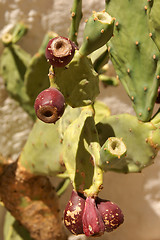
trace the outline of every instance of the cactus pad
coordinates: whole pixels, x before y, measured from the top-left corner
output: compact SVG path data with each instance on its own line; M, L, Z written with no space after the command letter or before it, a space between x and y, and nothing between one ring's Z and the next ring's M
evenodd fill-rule
M12 97L17 100L24 109L26 111L34 118L34 116L35 116L33 107L31 106L30 99L26 92L26 90L24 84L24 76L29 63L31 58L29 54L22 49L17 45L16 44L12 44L10 45L5 47L1 56L0 63L0 73L3 78L5 85L7 90L11 96Z
M149 23L150 31L152 38L156 44L160 52L160 16L159 12L160 6L160 1L158 0L150 0L152 1L148 1L149 9L148 8Z
M99 88L98 84L99 84L98 76L94 69L90 59L87 57L83 57L80 55L78 50L76 50L74 56L72 60L66 67L62 68L56 68L54 69L55 73L55 82L62 93L64 95L66 103L73 107L79 107L89 105L94 101L96 97L99 93Z
M77 37L79 26L82 16L82 0L74 0L73 3L73 5L71 11L71 19L72 17L71 25L69 31L69 39L74 42L75 42L76 45L78 45L77 41Z
M99 147L97 132L94 124L93 115L93 110L85 107L82 111L79 117L70 124L66 130L64 134L63 145L63 159L69 176L74 187L77 191L84 192L88 195L94 195L98 193L101 187L102 181L102 172L98 166L100 154L99 156L100 145Z
M22 152L19 159L19 163L30 173L36 175L46 175L53 176L59 173L64 171L64 166L61 157L61 143L59 134L57 128L57 124L46 124L39 120L37 120L34 125L26 143Z
M24 82L28 96L30 97L31 104L34 105L34 102L38 94L43 90L49 87L49 83L48 76L49 65L47 62L45 55L45 50L49 40L57 36L57 34L53 32L48 32L44 37L42 44L38 51L32 58L26 71L24 78Z
M133 106L138 118L143 121L149 121L152 115L152 113L157 94L158 84L158 80L160 73L157 67L159 59L159 54L158 50L156 46L152 40L148 29L147 6L146 7L147 1L145 0L140 1L136 0L132 1L128 0L119 1L115 0L106 1L106 11L114 17L116 18L114 32L114 37L109 41L108 45L110 48L110 54L112 62L115 68L117 74L120 80L124 86L133 104Z
M140 172L144 168L153 163L153 161L160 147L159 143L160 133L160 129L158 128L151 122L144 123L140 121L134 116L127 114L123 114L119 115L114 115L102 120L101 123L97 123L97 128L101 145L103 145L109 137L117 137L122 139L127 148L127 152L125 156L121 162L121 166L117 164L112 168L108 163L108 169L106 165L104 170L109 170L117 171L126 173L133 172ZM156 136L154 134L156 130Z

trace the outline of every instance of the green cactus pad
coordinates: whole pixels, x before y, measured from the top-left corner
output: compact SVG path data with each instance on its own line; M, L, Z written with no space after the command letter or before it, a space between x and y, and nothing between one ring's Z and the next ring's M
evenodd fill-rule
M29 54L22 49L17 45L16 44L12 44L10 45L5 47L1 56L0 63L0 73L4 81L6 88L8 92L11 96L12 97L17 100L24 109L26 111L34 118L35 114L34 115L34 110L30 103L30 99L26 92L26 90L24 84L24 75L25 73L31 58Z
M109 170L127 173L134 172L140 172L144 168L151 164L152 164L160 146L159 144L160 134L160 129L156 128L156 126L151 122L144 123L140 121L134 116L127 114L122 114L120 115L114 115L102 120L101 123L97 123L97 128L101 145L102 146L106 141L109 137L113 137L122 138L123 141L127 148L127 153L125 157L124 156L124 161L121 161L121 165L114 165L114 168L105 166L105 170ZM156 136L154 135L156 131Z
M102 67L108 63L109 59L109 53L106 45L103 46L95 51L90 55L94 68L96 72L101 73L101 71Z
M113 86L115 87L119 85L119 80L115 77L108 76L104 74L100 74L99 76L99 80L103 83L104 87L107 87L108 85Z
M94 101L96 97L99 93L99 84L98 75L95 71L91 62L90 58L84 56L83 58L80 54L78 50L76 50L75 53L74 57L72 60L66 67L62 68L56 68L54 69L55 73L55 82L58 87L64 96L65 98L66 103L73 107L79 107L89 105Z
M24 82L26 89L26 91L30 99L32 106L34 105L34 102L38 94L45 89L49 87L48 73L49 69L49 65L46 59L45 54L45 50L48 43L50 39L56 37L57 35L56 33L52 32L48 32L45 36L44 38L41 46L37 53L33 56L27 69L24 78Z
M148 10L149 24L151 36L154 41L156 44L160 52L160 1L158 0L150 0L152 1L148 1L148 6L149 6Z
M65 109L63 116L59 119L58 124L58 130L62 140L63 140L64 133L65 131L72 122L79 116L81 112L81 108L73 108L68 105Z
M158 80L160 73L157 67L159 59L159 54L158 50L156 46L152 40L148 28L148 23L146 6L147 2L146 0L141 1L137 0L132 1L128 0L118 1L120 0L113 0L109 1L106 1L106 11L114 17L116 18L115 22L114 33L114 37L107 43L110 48L110 56L115 69L118 76L125 88L133 104L133 107L137 115L138 119L145 121L149 121L151 117L156 97L157 96Z
M82 111L79 117L70 124L64 134L63 145L63 158L69 176L74 187L78 191L85 192L89 196L96 195L100 190L102 183L102 173L101 169L97 166L99 162L100 155L99 154L100 146L98 140L97 132L94 124L93 115L93 110L87 107L85 107Z
M96 124L102 120L102 119L107 117L110 116L110 110L107 105L102 102L98 100L97 99L94 103L93 108L94 106L95 113L94 118L95 124Z
M61 151L61 147L62 147L61 141L57 128L57 124L47 124L37 119L28 138L23 150L22 151L19 160L20 165L21 165L30 173L36 175L41 175L54 176L59 173L63 172L65 170L64 167L62 159Z
M119 165L121 170L122 167L123 169L123 165L125 168L126 162L124 159L125 155L127 151L127 149L125 145L122 140L116 137L109 137L105 143L103 145L100 151L100 161L99 165L104 171L108 171L110 169L114 169L115 167L117 170Z
M73 5L71 11L71 19L72 17L71 25L69 31L69 39L74 42L78 47L77 38L79 26L82 16L82 0L74 0L73 3Z
M93 13L86 23L83 35L83 42L79 51L81 55L86 56L90 54L107 43L110 38L111 38L113 34L114 20L109 14L103 11L101 12L93 12Z
M36 53L38 54L34 55L29 65L25 75L25 82L24 82L26 89L27 93L29 96L31 100L31 103L34 107L34 102L38 94L45 89L49 87L48 72L49 67L45 57L44 54Z
M30 236L28 231L17 221L15 219L8 211L5 216L4 229L4 236L6 240L33 240Z

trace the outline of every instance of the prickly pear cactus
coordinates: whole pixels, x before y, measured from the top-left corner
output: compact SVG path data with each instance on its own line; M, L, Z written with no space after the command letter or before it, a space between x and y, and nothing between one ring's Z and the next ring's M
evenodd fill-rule
M65 98L67 104L68 104L72 107L79 107L88 105L92 104L95 99L99 93L99 86L98 75L95 71L91 62L90 58L84 56L82 57L77 49L72 60L66 67L62 68L54 68L55 76L55 82L60 90L63 94Z
M79 26L80 22L82 18L82 0L74 0L73 3L73 5L71 11L71 17L72 19L69 32L69 39L73 41L78 46L77 38Z
M156 44L159 50L160 50L160 16L159 12L160 6L160 2L157 0L152 0L148 1L148 11L149 25L150 33L151 37Z
M63 159L69 176L75 189L78 191L83 192L83 191L88 195L92 196L98 194L101 188L102 182L102 172L98 165L100 157L99 153L100 147L98 140L98 137L93 118L93 109L90 107L86 107L82 109L81 113L78 118L71 123L66 130L64 134L63 143Z
M120 208L109 200L103 200L97 197L103 185L103 173L110 171L125 173L136 173L153 163L160 147L160 115L159 111L152 117L153 108L156 99L159 82L160 70L159 52L155 44L159 47L159 31L157 14L159 5L158 1L136 0L132 1L128 0L119 1L115 0L106 0L106 11L93 12L87 21L85 26L82 45L78 48L77 34L82 16L82 0L74 0L71 12L71 24L68 38L52 33L47 33L41 46L37 53L32 57L19 47L16 43L27 31L23 24L17 25L13 31L2 38L5 48L1 57L1 73L4 79L7 89L20 103L29 114L35 117L33 105L38 118L35 122L27 141L17 161L10 163L0 155L0 196L6 207L18 221L30 231L30 235L7 213L5 228L5 239L31 240L31 236L36 240L67 240L62 230L57 199L65 190L71 181L73 188L72 194L64 212L64 222L69 231L76 235L83 233L87 236L101 236L105 231L111 232L124 222L124 216ZM113 115L108 107L97 99L99 92L99 81L116 87L121 80L132 102L137 116L127 114ZM55 176L64 178L57 188L57 194L47 176ZM106 75L109 64L111 58L119 79ZM61 105L62 110L55 121L48 121L52 114L58 111ZM40 98L36 98L42 90L44 90ZM38 111L45 119L40 117ZM150 29L148 30L148 18ZM52 98L48 97L50 92Z
M138 119L145 121L149 121L152 115L152 113L157 94L158 82L160 71L158 67L159 63L159 53L156 46L153 41L150 33L148 28L147 7L147 1L145 0L140 1L138 0L131 1L127 0L122 1L112 0L110 1L106 0L106 11L114 17L116 18L115 23L114 33L114 37L109 41L108 45L110 49L110 56L118 76L130 98L133 104L133 107L137 115Z
M34 175L41 175L54 176L59 173L63 172L65 170L63 162L63 158L61 154L62 149L61 151L62 146L60 136L57 129L57 125L51 124L46 124L39 120L38 119L35 123L21 154L19 160L20 165L24 167L29 174ZM54 146L53 148L53 144L54 142Z
M26 92L26 90L24 84L24 76L29 63L31 59L31 56L19 46L16 44L19 39L26 33L27 29L25 25L21 23L22 24L17 24L11 33L7 33L3 35L1 40L4 45L4 49L1 56L0 61L0 73L3 78L4 82L5 85L8 92L13 98L17 100L24 109L24 110L28 112L30 116L35 117L35 115L32 105L31 107L30 99Z
M159 143L160 135L159 127L154 124L154 119L150 122L144 123L140 121L134 116L127 114L122 114L120 115L114 115L102 120L101 122L97 124L97 128L101 145L101 157L100 166L103 166L104 171L112 170L110 171L115 171L127 173L132 172L141 172L142 169L152 164L157 153L160 147ZM126 147L126 154L122 158L117 156L114 161L110 161L111 158L105 157L105 150L106 146L102 146L106 142L106 139L109 139L111 137L117 137L122 139ZM121 152L122 148L120 144L115 140L110 147L111 147L111 153L117 147L117 153Z
M24 83L26 90L27 93L30 98L30 101L33 107L34 103L34 102L38 94L43 90L49 87L49 83L47 73L48 75L48 71L49 65L46 60L45 54L45 50L49 40L52 38L57 36L57 34L53 32L48 32L45 36L44 38L41 46L37 53L33 56L26 70L24 77Z

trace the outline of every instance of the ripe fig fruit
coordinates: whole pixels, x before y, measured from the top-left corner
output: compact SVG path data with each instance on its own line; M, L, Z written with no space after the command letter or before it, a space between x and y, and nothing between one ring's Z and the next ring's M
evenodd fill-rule
M74 43L70 40L67 38L60 36L58 37L56 37L50 40L47 45L45 54L47 59L53 67L63 67L67 65L72 59L74 55L76 47Z
M41 120L46 123L55 123L63 114L65 107L65 100L63 95L58 89L51 87L49 88L44 90L40 93L39 94L36 99L35 102L34 106L37 117Z
M65 209L64 214L64 223L68 230L72 233L76 235L81 234L83 234L83 230L82 219L83 212L85 204L85 197L81 194L73 190L71 196L71 197Z
M96 200L97 207L103 219L105 226L105 231L110 232L117 228L120 225L124 222L124 216L120 208L114 203L108 200L105 200L98 198Z
M98 209L97 208L95 201L95 199L90 197L87 197L85 204L85 206L83 215L82 219L83 225L83 231L86 236L99 236L103 234L105 230L105 226L101 215Z

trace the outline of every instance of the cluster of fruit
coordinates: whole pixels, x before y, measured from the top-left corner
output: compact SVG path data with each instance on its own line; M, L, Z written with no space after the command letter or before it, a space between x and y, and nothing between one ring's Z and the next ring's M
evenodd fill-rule
M71 196L71 197L65 209L64 214L64 221L65 225L69 231L76 235L85 233L84 234L87 236L98 236L102 235L105 231L110 232L117 228L120 224L122 224L124 220L124 216L120 208L114 203L108 200L104 200L98 197L95 198L89 197L86 198L84 195L73 190Z
M56 88L51 86L40 93L36 98L34 106L37 117L44 122L49 123L55 123L63 114L65 107L65 100L63 94ZM72 41L67 38L63 37L60 37L62 36L51 39L48 43L48 44L46 48L46 57L47 59L53 67L64 67L71 61L73 57L75 52L76 46Z

